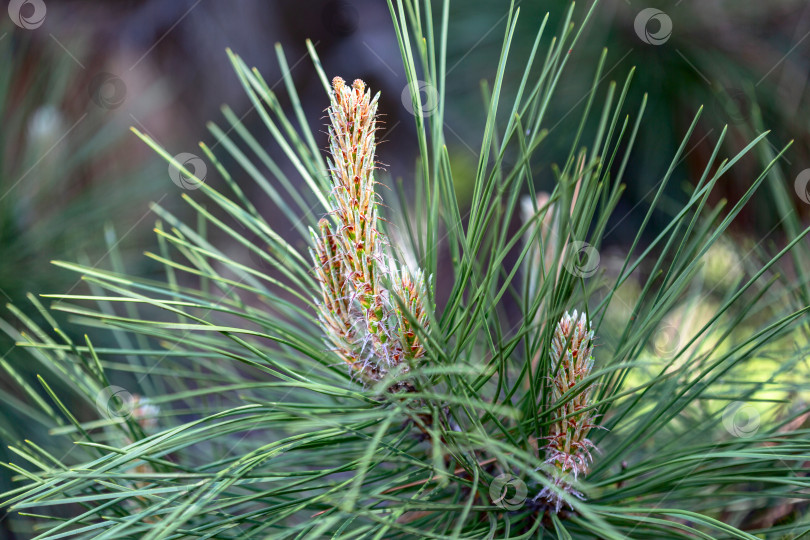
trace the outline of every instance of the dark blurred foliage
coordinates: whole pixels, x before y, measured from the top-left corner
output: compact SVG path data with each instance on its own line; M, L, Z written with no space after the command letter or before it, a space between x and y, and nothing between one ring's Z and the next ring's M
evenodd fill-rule
M0 293L5 301L18 302L28 292L68 291L74 285L69 274L47 264L51 259L85 259L109 268L109 245L120 247L130 273L149 273L152 267L138 254L154 244L149 200L181 212L180 191L169 179L165 163L127 131L131 124L151 136L171 153L201 153L196 142L202 138L216 150L217 140L205 130L207 121L221 122L220 104L227 103L275 157L280 157L231 70L225 51L228 46L254 65L285 100L274 43L281 42L311 126L323 133L326 98L306 53L305 38L311 39L328 75L365 79L371 88L382 90L383 141L379 156L390 174L410 185L417 153L414 122L401 97L406 84L388 8L384 0L143 0L135 1L45 0L48 15L41 27L26 31L5 20L0 27L0 114L4 126L0 135ZM789 181L810 164L810 105L807 88L810 60L810 4L805 0L781 0L761 3L717 0L646 3L604 0L569 60L573 64L545 121L551 132L542 161L533 166L537 189L552 188L551 164L560 160L576 128L600 53L608 47L604 82L623 81L632 66L637 67L628 103L635 108L646 91L650 100L626 176L627 191L607 240L621 246L631 240L657 184L701 103L706 108L666 194L678 200L697 179L725 123L730 125L723 155L735 154L752 136L750 108L759 106L775 148L795 139L794 147L781 163ZM505 28L506 1L458 0L451 3L448 51L446 139L467 157L453 162L460 201L468 199L484 122L481 80L494 74ZM506 104L523 72L534 38L546 12L552 13L538 53L541 60L570 3L565 0L515 2L522 10L506 70ZM633 25L639 11L655 4L672 20L672 35L660 46L643 42ZM733 202L742 195L762 166L752 157L736 165L717 191ZM736 232L754 235L769 233L777 224L771 201L762 196L741 218L748 228ZM292 180L298 177L283 157L278 162ZM434 2L434 18L439 21L441 3ZM272 224L273 208L260 208ZM116 235L104 233L106 223L114 225ZM4 429L13 429L14 418L4 420ZM659 229L668 216L656 216ZM591 2L576 7L580 16ZM213 171L205 181L219 182Z
M764 127L773 131L769 139L775 150L795 139L794 147L780 163L791 182L810 162L810 102L807 90L810 62L810 4L804 1L786 0L759 3L713 0L702 2L632 2L608 0L601 3L570 60L576 66L562 82L547 125L551 128L549 159L560 159L558 149L566 149L593 78L594 68L604 47L608 48L604 83L613 80L622 81L632 67L636 68L628 104L636 108L645 92L650 100L626 176L627 191L608 241L621 245L628 241L647 209L646 205L701 104L705 108L667 193L672 197L683 198L684 184L696 182L725 124L730 126L721 157L731 155L748 143L753 135L751 107L761 107ZM504 14L501 3L473 0L455 4L452 20L457 29L451 42L451 55L461 58L475 47L449 82L448 102L459 110L453 118L458 121L476 117L462 111L475 111L479 102L473 62L495 65L503 36L503 25L490 29ZM529 53L535 34L546 12L551 12L548 35L559 28L570 2L522 2L512 62L506 69L513 83L523 74L522 59ZM671 19L672 33L660 46L643 42L633 25L642 8L657 7ZM761 164L753 156L736 165L716 192L731 201L737 201L761 170ZM738 222L748 226L748 233L767 233L776 225L772 203L766 198L757 200ZM548 188L552 181L546 164L536 181L539 187ZM656 35L660 28L658 21L648 22L647 30ZM470 128L456 127L456 133L470 133ZM807 208L796 198L797 205L807 215ZM658 216L660 228L668 216ZM587 6L580 6L576 11L581 14ZM554 128L566 115L567 121Z
M160 164L149 155L126 153L127 112L136 110L109 99L102 87L115 83L102 71L93 73L70 60L65 61L65 53L60 49L30 40L28 35L18 35L4 24L0 31L5 37L0 43L0 96L2 123L0 165L0 252L3 263L0 267L0 288L6 301L19 302L28 291L45 292L69 284L48 266L51 259L77 256L82 253L94 260L103 255L103 223L114 218L133 240L144 233L126 230L140 219L146 208L147 197L156 195L156 185L152 180ZM72 42L74 52L82 47ZM124 96L123 87L119 87L120 96Z
M64 54L49 34L61 41L78 38L88 43L87 64L106 66L127 85L127 102L155 108L145 90L160 81L170 96L157 115L124 119L149 133L172 152L195 151L197 139L213 140L205 131L205 122L221 120L219 105L227 102L256 134L265 132L232 73L223 49L230 46L275 84L280 74L274 43L281 42L313 128L323 132L324 92L305 53L305 38L312 39L328 74L361 79L382 92L381 111L387 116L380 158L394 177L411 178L415 153L412 118L400 99L405 83L387 4L380 0L250 1L124 1L103 3L75 0L50 3L45 25L33 32L56 52ZM672 34L663 45L644 44L633 27L638 12L650 5L620 0L603 0L569 61L583 68L572 69L548 115L549 136L548 161L537 165L537 188L548 189L553 181L548 165L561 158L557 150L568 146L603 46L608 49L604 82L624 79L633 65L637 68L628 104L634 108L646 91L650 100L628 174L624 210L637 209L621 223L612 239L620 245L635 229L633 222L643 214L645 199L661 177L700 104L706 107L668 194L677 198L706 160L725 122L730 124L726 155L741 147L749 137L749 108L758 103L775 147L796 139L796 145L783 162L788 177L793 179L808 161L808 101L805 96L810 55L810 9L805 1L787 0L758 4L723 1L658 3L672 22ZM470 0L451 3L449 36L447 136L449 143L469 149L469 162L456 164L461 199L465 199L465 175L474 168L484 119L480 82L495 72L508 2ZM545 55L550 37L559 27L570 2L556 0L543 2L516 2L522 11L507 68L507 89L513 92L545 12L552 12L538 55ZM719 191L733 201L743 193L760 165L753 159L739 164ZM766 231L773 227L768 201L762 201L744 220ZM439 21L440 2L434 2L434 18ZM578 17L588 6L577 6ZM130 138L129 145L138 148L140 144Z

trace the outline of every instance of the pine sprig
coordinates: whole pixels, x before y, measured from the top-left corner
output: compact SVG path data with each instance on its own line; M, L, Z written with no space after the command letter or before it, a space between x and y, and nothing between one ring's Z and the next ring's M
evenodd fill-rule
M15 308L0 328L20 344L0 365L26 398L13 402L21 417L48 430L50 437L8 441L18 459L7 465L15 483L2 500L30 536L94 538L469 538L555 536L561 538L739 538L799 536L810 531L802 516L808 471L807 336L803 280L786 279L777 271L807 258L806 229L790 211L779 215L796 231L775 254L738 263L739 277L709 284L703 268L745 205L778 169L781 152L771 152L764 130L727 160L719 154L725 131L695 186L646 245L647 225L664 204L663 187L674 178L698 122L696 117L662 177L634 242L614 259L601 246L623 190L623 179L646 100L630 116L624 112L632 75L603 89L604 60L596 68L569 151L558 154L550 147L547 112L577 44L593 5L580 18L572 5L559 35L549 40L542 22L516 88L504 76L519 13L509 9L492 86L484 84L485 113L470 212L457 199L456 151L443 135L450 1L444 1L437 16L428 1L392 0L389 5L409 84L421 159L387 220L402 225L398 231L377 216L377 184L388 180L374 163L374 107L378 103L361 84L331 88L312 44L307 46L332 109L331 165L324 164L298 98L290 99L293 117L257 72L229 51L236 74L283 156L303 181L297 190L235 114L225 109L225 127L209 126L220 144L200 146L224 180L221 190L205 182L183 198L198 218L193 226L157 205L156 250L148 255L163 266L166 276L146 278L78 263L56 263L83 276L87 291L49 296L52 310L29 297L50 328L46 331ZM763 172L734 204L713 206L713 192L731 166L763 147ZM282 207L298 239L285 238L262 218L259 201L245 197L242 175L224 164L235 163L256 182L269 203L283 205L282 188L299 208ZM407 273L401 253L411 254L424 274L443 279L439 304L419 271ZM135 133L189 179L194 175L145 134ZM89 329L86 341L72 341L61 316ZM537 175L555 178L549 194L535 193ZM99 396L126 396L113 385L133 395L99 409ZM425 110L425 89L436 93L435 110ZM35 365L41 377L28 378L21 366ZM407 392L378 392L400 381ZM311 241L312 257L301 251L298 240ZM592 268L587 256L595 251L604 261ZM53 380L65 381L71 391L54 391ZM233 257L232 246L245 250L245 259ZM287 69L286 91L296 93ZM588 315L567 318L575 307Z
M419 270L415 280L385 249L386 237L378 230L377 199L374 176L376 143L375 139L378 93L372 100L363 80L356 80L349 88L340 77L334 77L331 97L329 134L331 157L329 164L333 187L332 195L335 205L331 213L336 221L334 230L326 218L319 221L320 235L311 230L314 247L313 257L323 296L319 311L319 317L327 339L346 363L367 383L379 382L393 369L402 366L403 373L407 373L411 365L424 355L424 350L407 317L414 316L414 323L427 329L427 314L423 302L426 297L425 283ZM403 313L399 306L404 304L407 312ZM386 280L393 284L390 290L386 285Z
M587 381L595 363L592 354L594 334L584 312L579 318L576 309L573 314L565 313L556 326L552 339L550 357L554 372L551 378L551 406L555 408L552 413L551 424L545 447L545 463L552 465L554 469L553 483L557 491L561 489L580 498L584 498L570 483L587 474L592 460L591 451L597 448L587 437L591 429L599 428L593 407L595 386L593 381ZM555 489L547 487L535 496L535 500L541 498L550 502L558 514L564 502ZM572 390L584 384L585 388L569 399Z

